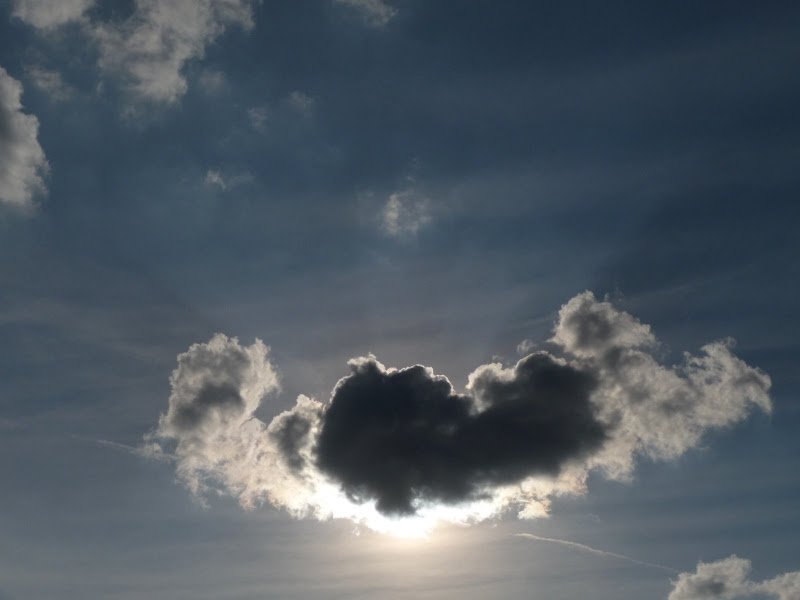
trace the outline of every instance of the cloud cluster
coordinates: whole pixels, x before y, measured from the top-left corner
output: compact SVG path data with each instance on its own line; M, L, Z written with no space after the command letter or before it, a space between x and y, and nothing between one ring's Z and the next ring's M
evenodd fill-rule
M245 29L253 27L252 11L255 0L134 0L133 12L125 19L102 22L92 17L88 11L94 4L94 0L16 0L14 15L38 29L48 31L71 22L80 22L86 35L96 43L99 51L99 65L106 71L120 75L129 87L134 99L174 104L186 91L188 86L183 70L188 61L203 57L206 47L231 26L239 26Z
M509 368L495 362L474 369L463 392L458 392L446 378L421 365L400 369L386 368L373 355L350 360L350 373L336 384L327 403L300 396L295 407L266 424L253 416L262 394L278 388L274 370L260 341L247 349L221 334L180 356L169 407L149 441L166 453L174 443L179 476L196 493L214 485L238 498L247 507L265 499L297 516L349 518L380 531L426 531L436 520L465 521L487 518L513 507L521 517L545 516L553 495L584 493L588 474L595 469L613 480L631 477L637 458L671 459L699 444L705 431L742 421L754 408L770 411L769 376L733 356L729 341L705 345L700 356L685 355L683 365L664 367L649 352L657 341L647 325L587 292L576 296L561 308L551 341L561 348L561 357L542 351L531 353Z
M750 580L751 561L733 556L719 561L708 563L700 562L695 573L682 573L673 584L673 589L667 600L732 600L750 598L756 595L776 600L798 600L800 596L800 572L789 572L770 579L759 582Z
M38 140L39 121L35 116L22 112L21 98L23 89L22 84L8 74L4 68L0 67L0 203L22 210L32 209L35 195L47 192L44 177L48 170L48 164Z

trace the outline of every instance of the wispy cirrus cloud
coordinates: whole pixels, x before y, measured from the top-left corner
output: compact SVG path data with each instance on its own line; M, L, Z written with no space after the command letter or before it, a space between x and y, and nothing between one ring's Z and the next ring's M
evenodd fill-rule
M204 184L208 187L216 187L223 191L253 181L253 176L247 173L233 174L235 175L224 174L218 169L208 169L204 178Z
M380 27L384 26L395 17L398 10L382 0L335 0L336 3L350 7L359 12L366 23L371 26L376 27Z

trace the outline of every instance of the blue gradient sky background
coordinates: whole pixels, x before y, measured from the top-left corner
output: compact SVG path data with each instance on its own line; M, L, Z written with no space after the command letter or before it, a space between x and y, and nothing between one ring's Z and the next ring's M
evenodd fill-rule
M112 67L96 34L102 24L123 28L147 2L99 0L76 20L49 28L18 15L32 0L0 1L0 66L23 87L23 112L38 119L37 139L49 165L43 191L0 208L0 599L514 598L666 599L676 574L513 534L565 539L686 572L733 554L752 560L755 580L800 569L800 394L798 195L800 191L800 10L794 2L724 3L327 1L230 3L253 11L251 29L233 23L193 37L202 50L173 67L187 82L167 100L131 87L129 55ZM212 498L205 508L174 480L174 467L132 453L165 410L177 354L219 332L268 343L284 389L261 404L262 419L290 407L299 392L325 400L351 357L373 352L386 365L428 364L462 390L471 369L494 358L513 364L520 341L546 342L561 304L588 288L654 327L666 365L712 340L734 337L738 356L772 376L774 412L706 436L703 446L670 463L642 460L630 484L590 478L588 495L555 500L550 518L523 522L511 516L468 528L443 527L426 540L399 541L339 522L298 521L269 506L245 512L229 498ZM0 130L0 144L17 144Z

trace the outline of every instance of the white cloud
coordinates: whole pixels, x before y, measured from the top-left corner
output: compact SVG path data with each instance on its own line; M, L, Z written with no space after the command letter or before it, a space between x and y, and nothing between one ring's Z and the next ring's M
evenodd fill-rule
M732 354L732 340L714 342L701 347L703 355L695 356L685 353L683 365L664 367L645 349L657 343L649 327L627 313L618 310L608 302L598 302L590 291L575 297L562 307L552 340L599 374L599 386L595 396L602 420L617 424L614 435L602 452L589 461L590 468L600 468L613 478L623 478L632 475L636 455L645 455L655 459L674 459L698 444L707 429L726 427L742 420L756 407L770 413L771 403L767 393L772 382L764 372L749 366Z
M382 0L335 0L336 3L345 5L351 7L359 12L366 23L375 27L381 27L385 25L396 16L397 10Z
M264 396L279 389L278 375L268 358L268 348L258 339L249 347L241 346L237 339L217 334L207 343L194 345L178 357L178 365L170 379L172 389L168 412L160 417L158 429L147 437L156 440L170 440L175 443L178 477L195 493L201 494L214 485L221 483L226 491L238 497L244 506L251 504L263 486L259 485L260 478L270 476L270 472L258 473L261 446L266 442L265 425L252 416ZM156 448L151 441L147 448Z
M95 0L15 0L12 15L37 28L48 31L67 23L80 20L88 9L94 5Z
M51 100L57 101L61 101L69 99L75 91L69 85L65 83L59 72L45 69L39 66L26 67L26 75L33 85L49 96Z
M402 237L416 234L423 227L431 222L428 199L421 198L412 190L401 191L390 195L380 214L380 222L383 232L393 237Z
M791 572L760 582L750 580L751 562L734 555L719 561L708 563L700 562L695 573L682 573L673 584L673 589L667 600L732 600L750 598L756 595L776 600L800 600L800 572Z
M4 68L0 67L0 202L18 209L29 210L33 208L35 195L43 194L47 191L44 179L49 167L44 153L38 141L39 120L33 115L23 113L21 99L23 88L22 84L7 73Z
M135 12L124 23L97 23L92 25L91 34L100 47L100 67L120 74L127 80L136 98L174 104L185 92L188 84L182 71L187 61L203 57L206 46L223 33L228 26L235 25L248 29L252 26L252 0L136 0Z

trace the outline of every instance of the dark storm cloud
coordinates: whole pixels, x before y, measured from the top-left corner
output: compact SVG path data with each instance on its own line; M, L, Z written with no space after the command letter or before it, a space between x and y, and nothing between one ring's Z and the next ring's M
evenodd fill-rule
M384 514L413 514L419 502L442 502L450 504L477 498L483 488L512 483L536 474L557 475L566 461L587 455L597 449L607 437L606 427L597 420L589 397L597 382L592 375L561 363L543 352L526 357L515 366L511 378L502 377L493 368L484 368L472 381L470 395L456 394L448 380L419 365L400 370L386 370L373 357L351 362L352 374L340 381L323 416L315 453L318 469L340 482L347 495L356 501L375 500L377 509ZM311 425L297 429L304 436Z

